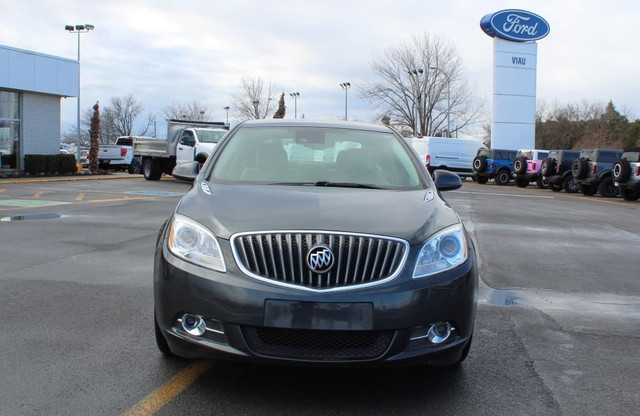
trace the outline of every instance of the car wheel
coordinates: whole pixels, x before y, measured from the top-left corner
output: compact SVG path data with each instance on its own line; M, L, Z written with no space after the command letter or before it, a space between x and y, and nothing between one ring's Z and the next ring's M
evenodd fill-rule
M577 179L582 179L587 176L588 163L586 158L582 157L573 161L571 169L573 177Z
M527 159L524 157L520 157L515 160L513 165L514 169L515 174L522 174L526 173L527 165Z
M616 182L622 183L626 182L630 178L631 170L629 162L625 159L618 159L613 166L613 177Z
M502 186L508 184L511 177L511 172L505 169L501 169L496 175L495 179L496 183L497 184Z
M563 181L562 188L565 192L570 193L575 193L579 192L579 186L575 179L572 175L568 175Z
M140 174L141 172L141 166L139 160L135 159L131 162L131 163L128 168L128 173L131 174Z
M474 181L479 184L485 184L488 182L489 178L485 176L481 176L476 173L475 175L474 173Z
M525 178L521 178L517 177L515 180L517 186L523 188L528 186L529 181Z
M161 178L162 172L159 165L157 161L152 159L148 159L144 161L143 168L143 173L146 180L158 180Z
M640 190L631 190L627 188L623 188L621 187L619 188L620 194L625 201L637 201L640 197Z
M600 184L598 190L601 196L607 198L612 198L617 196L617 191L612 177L608 177L603 179Z
M538 175L538 177L536 181L537 187L540 189L548 189L549 187L549 181L542 176L543 175Z
M156 343L158 348L162 354L168 357L176 357L171 351L168 345L168 343L161 331L156 317L155 312L154 313L154 324Z
M553 183L549 183L549 189L550 189L555 192L559 192L563 189L562 186Z
M546 158L543 162L541 166L541 172L543 176L550 176L552 175L555 168L555 163L554 159L550 158Z
M476 156L473 160L473 167L474 171L478 172L482 172L486 170L487 164L487 158L484 156Z
M581 192L586 196L591 196L595 195L596 191L597 191L595 187L594 186L584 185L581 184L580 187Z

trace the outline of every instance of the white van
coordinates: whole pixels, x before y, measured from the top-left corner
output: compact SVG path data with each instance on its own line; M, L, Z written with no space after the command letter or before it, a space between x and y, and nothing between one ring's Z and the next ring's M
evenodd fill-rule
M412 138L408 141L425 164L430 173L437 169L442 169L451 171L457 173L460 177L473 176L472 162L477 153L478 149L486 149L482 142L474 139L460 138L425 137L421 138Z

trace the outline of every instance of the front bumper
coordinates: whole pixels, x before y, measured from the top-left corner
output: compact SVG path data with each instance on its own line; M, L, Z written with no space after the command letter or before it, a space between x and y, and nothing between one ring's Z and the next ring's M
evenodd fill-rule
M320 293L284 287L260 281L247 276L235 264L228 241L219 240L227 262L227 273L220 273L199 267L173 256L166 247L166 243L161 238L156 249L154 276L155 310L157 322L173 353L181 357L237 359L284 364L371 365L379 363L408 364L418 363L447 364L458 361L473 332L477 298L478 273L473 246L470 241L468 260L457 268L431 277L413 279L411 275L419 247L412 247L403 272L395 279L382 285L340 292ZM326 328L326 322L331 320L331 315L323 319L325 327L319 329L315 318L289 324L275 323L266 315L267 304L274 301L300 303L308 305L370 305L371 314L363 329L360 324L334 329ZM203 336L192 336L184 330L179 320L185 313L201 316L206 323L207 330ZM425 335L431 324L448 322L454 329L446 341L439 344L431 343Z

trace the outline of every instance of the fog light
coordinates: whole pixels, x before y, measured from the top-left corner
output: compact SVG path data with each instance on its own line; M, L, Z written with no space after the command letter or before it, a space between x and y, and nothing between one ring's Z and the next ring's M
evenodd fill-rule
M202 336L206 330L206 326L204 321L202 317L194 315L188 314L184 314L180 320L181 323L184 330L191 335L198 336Z
M439 322L441 323L432 324L429 328L427 335L427 339L434 344L439 344L445 342L450 336L453 329L448 322Z

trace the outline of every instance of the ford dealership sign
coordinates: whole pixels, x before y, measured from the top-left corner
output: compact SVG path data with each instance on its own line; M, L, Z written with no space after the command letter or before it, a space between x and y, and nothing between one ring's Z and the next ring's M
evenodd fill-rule
M506 40L518 42L526 42L535 41L543 38L548 35L550 31L550 27L546 20L535 14L527 11L514 9L508 9L484 16L481 20L480 25L483 31L488 35L492 37L498 37Z

